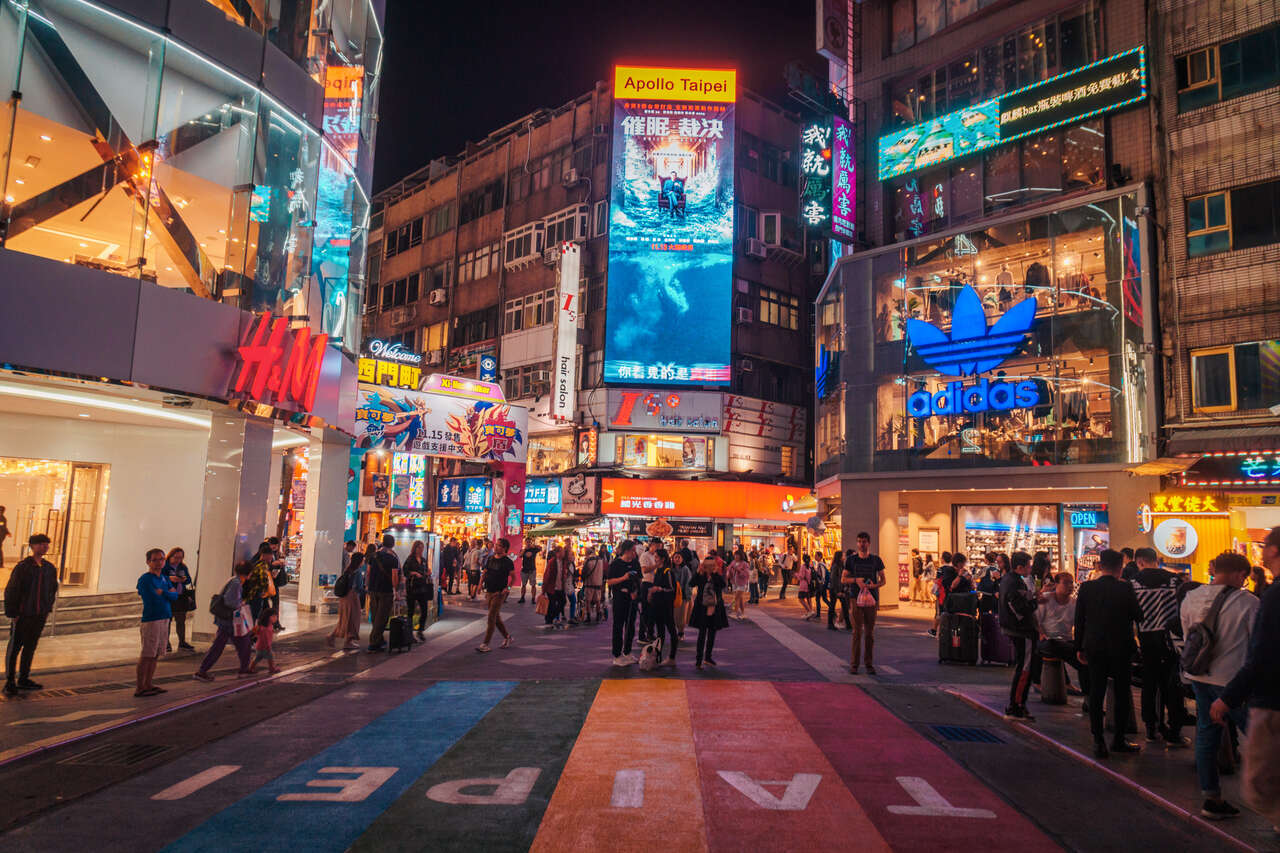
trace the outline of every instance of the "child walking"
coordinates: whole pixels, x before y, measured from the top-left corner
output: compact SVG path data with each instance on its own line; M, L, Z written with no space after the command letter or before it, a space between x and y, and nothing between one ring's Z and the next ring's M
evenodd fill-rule
M272 649L275 632L279 630L277 609L264 606L254 630L256 641L254 658L248 672L252 673L256 672L258 663L263 660L267 661L269 674L276 674L279 670L275 663Z

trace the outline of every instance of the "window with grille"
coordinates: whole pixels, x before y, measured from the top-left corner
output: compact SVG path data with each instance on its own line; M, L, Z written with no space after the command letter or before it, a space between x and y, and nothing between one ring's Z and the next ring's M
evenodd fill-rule
M769 288L760 287L759 310L757 319L761 322L783 327L792 330L799 330L799 301L798 297L773 290Z

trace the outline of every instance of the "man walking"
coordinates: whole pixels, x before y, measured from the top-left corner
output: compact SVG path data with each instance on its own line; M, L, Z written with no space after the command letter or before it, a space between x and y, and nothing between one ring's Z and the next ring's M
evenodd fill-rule
M1213 704L1221 698L1228 684L1245 666L1255 620L1260 604L1259 599L1242 588L1251 571L1249 561L1239 554L1224 552L1213 559L1214 572L1211 583L1192 590L1185 596L1179 613L1184 635L1189 638L1192 627L1201 623L1210 633L1210 659L1208 669L1197 674L1185 673L1194 690L1197 710L1197 726L1194 751L1196 768L1204 801L1201 807L1201 815L1214 820L1238 816L1239 810L1222 798L1219 777L1218 756L1224 728L1214 723L1211 714ZM1242 731L1246 728L1244 707L1235 697L1228 713Z
M874 632L879 600L879 588L886 584L885 567L880 557L870 552L870 534L864 531L858 533L856 539L857 551L848 555L845 560L842 581L851 598L852 634L850 673L857 675L864 646L867 674L876 675L873 663Z
M147 551L145 557L147 568L135 585L143 604L140 629L141 639L141 650L137 668L135 697L147 697L166 692L163 688L154 686L153 679L159 656L164 652L172 616L172 602L176 601L182 585L163 575L165 564L165 552L157 547Z
M1143 613L1138 629L1142 667L1141 711L1146 730L1146 741L1155 743L1161 736L1169 746L1180 747L1187 745L1180 732L1185 712L1182 690L1178 680L1178 668L1168 627L1169 622L1178 612L1176 593L1179 582L1178 575L1158 568L1158 558L1154 548L1143 547L1133 552L1137 570L1131 582Z
M784 600L786 591L788 586L792 581L792 577L797 565L797 558L794 548L788 547L787 551L781 558L781 585L778 600Z
M34 654L49 613L53 608L59 586L56 568L43 558L50 546L50 538L44 534L33 534L28 541L30 554L15 566L5 589L5 615L11 619L11 630L6 657L6 683L4 689L5 695L15 695L20 690L36 690L43 686L29 678Z
M457 594L457 572L459 556L458 540L454 536L444 547L441 552L441 576L440 581L444 594Z
M1014 649L1014 658L1009 703L1005 711L1005 718L1035 721L1026 706L1032 671L1038 669L1039 654L1035 644L1038 632L1035 620L1036 598L1029 585L1031 557L1027 552L1019 551L1013 554L1011 562L1012 571L1001 579L998 598L998 619L1001 630L1010 638ZM1032 647L1028 661L1028 645Z
M637 661L631 654L635 625L632 611L635 597L638 591L640 574L636 563L635 542L625 539L618 547L617 555L608 568L605 582L612 595L612 649L614 666L624 666Z
M501 538L497 540L493 556L489 559L484 568L482 581L486 595L488 611L486 630L484 640L476 651L484 653L491 651L489 643L496 627L503 637L501 648L508 648L512 643L512 638L500 615L501 607L509 595L509 584L515 569L513 562L508 555L510 544L507 539Z
M1140 748L1125 741L1124 734L1132 717L1132 700L1130 665L1134 651L1133 626L1142 619L1142 612L1132 587L1119 578L1124 558L1118 550L1106 549L1099 555L1098 578L1082 583L1077 599L1074 634L1077 659L1090 668L1089 713L1096 757L1104 760L1110 754L1105 740L1104 715L1108 679L1114 680L1115 712L1115 729L1110 752L1137 753Z
M537 599L536 555L543 549L531 541L527 541L521 553L521 583L519 603L524 603L526 599L525 586L529 586L529 597Z
M1280 833L1280 584L1272 583L1261 599L1245 663L1210 707L1210 716L1215 724L1224 725L1229 714L1243 707L1246 700L1249 706L1248 735L1243 748L1243 764L1242 793L1246 803L1273 823L1275 830ZM1280 577L1280 527L1273 527L1264 541L1263 561L1274 577Z
M394 538L387 533L382 540L382 545L368 569L368 582L370 609L372 616L372 627L368 652L379 652L385 649L385 629L390 616L395 590L399 587L400 581L399 561L393 549Z

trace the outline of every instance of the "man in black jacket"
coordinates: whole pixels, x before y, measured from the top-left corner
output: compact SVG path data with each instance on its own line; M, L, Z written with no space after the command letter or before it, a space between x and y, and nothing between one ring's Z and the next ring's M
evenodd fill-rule
M1005 711L1005 718L1035 721L1026 706L1032 671L1038 669L1038 652L1035 642L1038 633L1035 618L1036 598L1029 585L1031 557L1027 552L1017 551L1011 557L1011 570L1000 582L998 600L998 618L1001 630L1010 637L1014 650L1014 659L1009 704ZM1031 662L1027 656L1028 644L1031 648Z
M34 534L29 539L30 555L15 566L5 589L4 600L5 615L11 619L11 633L6 656L6 683L4 689L5 695L14 695L20 690L39 690L42 685L33 681L29 677L35 650L48 615L52 611L58 588L56 567L42 558L50 546L50 538L44 534ZM20 656L20 663L15 673L15 666Z
M1108 677L1114 681L1115 709L1115 731L1110 751L1129 753L1140 751L1138 747L1123 740L1133 712L1130 667L1134 651L1134 625L1142 620L1143 614L1132 586L1120 579L1124 557L1118 550L1106 549L1099 556L1099 577L1081 585L1077 599L1075 622L1075 642L1078 661L1090 667L1089 711L1096 756L1104 759L1109 755L1104 732L1104 708Z

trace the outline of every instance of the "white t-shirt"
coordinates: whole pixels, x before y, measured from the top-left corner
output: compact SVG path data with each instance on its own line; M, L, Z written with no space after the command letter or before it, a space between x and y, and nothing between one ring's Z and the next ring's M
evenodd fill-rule
M1059 604L1054 596L1050 595L1044 602L1040 604L1037 613L1037 620L1041 631L1051 639L1072 641L1076 606L1076 600L1073 596L1064 604Z
M654 579L655 574L658 563L658 559L654 553L646 551L639 558L639 562L643 581L652 583Z
M1187 675L1189 679L1224 687L1243 665L1259 605L1259 598L1244 590L1232 588L1218 615L1212 659L1209 671L1201 676ZM1180 617L1185 635L1192 625L1203 620L1214 600L1224 587L1219 584L1201 586L1189 592L1185 597L1180 610Z

